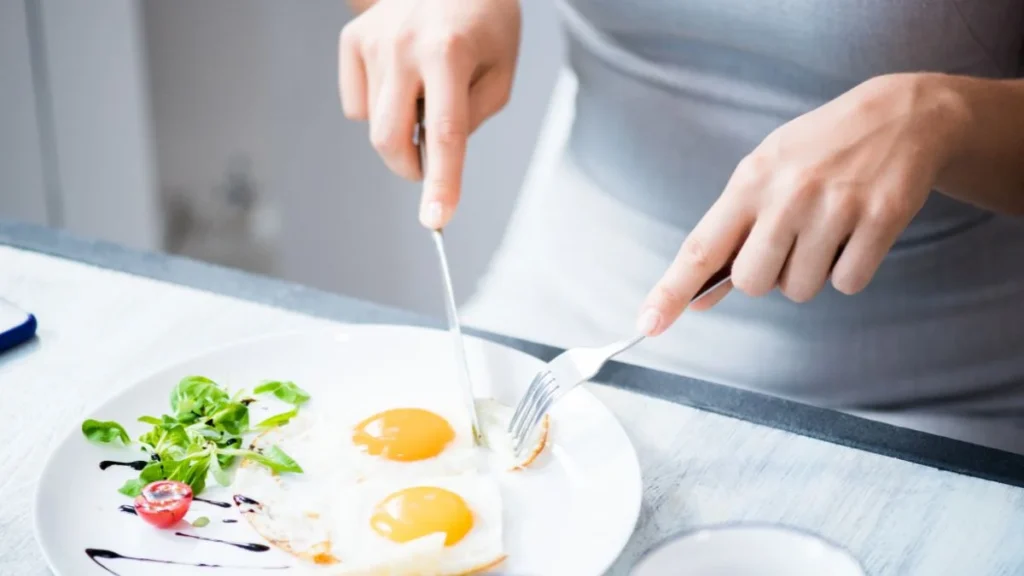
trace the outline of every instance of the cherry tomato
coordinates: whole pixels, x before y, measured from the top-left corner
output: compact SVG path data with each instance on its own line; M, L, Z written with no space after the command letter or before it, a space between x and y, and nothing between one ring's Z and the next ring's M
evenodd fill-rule
M193 492L189 485L181 482L168 480L160 480L148 484L135 499L134 506L138 516L150 524L159 528L167 528L179 522L187 513L193 499Z

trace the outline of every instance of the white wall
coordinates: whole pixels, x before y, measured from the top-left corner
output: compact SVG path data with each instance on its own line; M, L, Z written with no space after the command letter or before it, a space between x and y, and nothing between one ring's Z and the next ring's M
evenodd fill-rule
M367 141L367 125L346 120L341 113L337 92L337 36L350 15L343 0L306 0L297 3L266 0L150 0L146 5L156 136L162 186L209 190L221 182L231 156L241 152L253 158L253 173L281 211L277 267L283 276L323 288L442 316L441 284L429 236L417 223L418 187L389 174ZM524 0L524 35L517 82L510 106L472 137L464 182L464 205L446 234L457 296L461 302L468 297L498 243L525 171L563 52L553 6L545 0Z
M48 220L42 153L33 81L28 19L25 9L26 4L21 1L0 2L0 217L43 224Z
M85 237L98 238L146 249L159 249L162 222L157 205L155 166L152 160L145 59L136 0L105 0L101 2L69 2L65 0L11 0L0 5L0 216L62 227Z
M159 249L162 224L158 209L155 187L157 179L151 146L149 96L146 75L146 61L139 6L135 0L104 0L100 2L70 2L66 0L33 0L39 4L45 45L45 68L48 79L48 98L51 109L57 184L61 200L61 225L80 235L104 239L143 249Z

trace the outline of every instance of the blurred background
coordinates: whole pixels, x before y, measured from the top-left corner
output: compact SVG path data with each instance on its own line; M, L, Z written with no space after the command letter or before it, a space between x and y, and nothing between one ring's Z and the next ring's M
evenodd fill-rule
M91 0L1 0L0 5L0 218L38 223L147 250L164 251L296 281L328 290L442 316L441 282L429 235L417 224L418 186L390 174L368 143L368 126L343 117L337 94L337 35L353 14L344 0ZM511 104L472 136L464 179L463 203L447 234L454 284L460 304L471 295L502 235L529 162L563 53L553 6L547 1L524 2L522 47Z

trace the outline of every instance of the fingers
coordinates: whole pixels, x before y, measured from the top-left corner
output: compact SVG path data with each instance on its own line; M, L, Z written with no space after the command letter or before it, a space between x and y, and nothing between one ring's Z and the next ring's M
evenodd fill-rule
M469 133L475 132L485 120L501 111L507 104L511 95L512 73L496 70L491 70L474 83L470 92L470 124Z
M852 295L864 289L873 277L886 255L919 207L901 206L899 201L893 202L884 201L879 205L874 206L862 216L832 271L832 284L838 291L848 295ZM891 196L898 198L897 193Z
M420 222L428 228L437 229L443 228L449 221L459 200L463 166L469 129L469 72L452 57L426 69L424 77L426 140L428 158L420 210Z
M344 113L347 118L354 120L364 120L368 119L366 68L359 48L356 34L351 26L346 26L342 31L339 38L339 93Z
M797 304L810 301L825 285L836 261L836 256L844 243L848 240L851 228L855 225L856 214L843 208L838 208L814 218L809 228L799 233L791 253L780 276L778 284L782 293Z
M732 270L732 283L736 288L750 296L762 296L774 289L795 241L797 233L782 216L769 216L758 219L751 232L736 257Z
M370 125L370 140L390 170L403 177L412 180L418 180L421 176L418 153L413 140L416 118L416 101L420 88L419 78L414 71L397 64L389 68L379 90Z
M656 336L672 324L689 304L696 293L711 276L725 265L741 244L752 223L752 215L741 203L733 201L731 196L722 196L710 209L687 237L670 267L646 298L636 327L639 331L649 336Z

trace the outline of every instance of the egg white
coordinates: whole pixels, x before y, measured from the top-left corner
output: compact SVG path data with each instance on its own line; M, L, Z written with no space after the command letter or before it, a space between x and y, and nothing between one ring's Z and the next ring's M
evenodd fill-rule
M411 485L421 478L440 477L434 483L453 482L456 488L470 490L471 497L464 496L472 506L471 498L483 503L485 518L494 516L493 507L497 508L500 529L500 493L495 504L490 506L496 487L486 488L482 497L472 490L473 485L495 481L477 474L477 464L484 455L473 447L471 437L464 437L470 445L450 446L459 440L459 436L437 457L422 461L406 463L378 459L359 452L351 443L351 429L344 420L313 410L301 414L285 426L267 431L252 442L252 448L265 450L276 445L299 463L303 470L301 474L275 474L265 467L252 461L244 461L233 478L232 491L258 502L259 506L239 506L245 517L261 536L278 547L309 562L331 563L339 559L338 538L351 540L344 527L365 510L357 506L389 486ZM438 553L428 540L400 547L402 560L415 568L426 563ZM472 549L478 537L459 549ZM352 568L352 563L345 562L344 570ZM420 555L425 555L422 561L415 559Z
M396 386L383 382L370 384L358 394L349 393L342 397L320 405L329 407L322 424L324 432L335 436L342 441L340 456L350 463L352 471L358 480L401 477L406 478L445 475L477 471L480 467L480 455L475 445L470 417L466 411L455 388L444 393L434 386ZM419 461L402 462L367 454L352 442L352 434L357 424L370 416L395 408L418 408L432 412L445 419L454 431L454 437L437 456Z
M514 471L538 466L537 459L546 447L550 429L550 415L545 415L532 432L520 453L516 454L513 448L513 440L508 430L515 409L490 398L480 398L475 401L478 418L486 449L486 458L490 469L501 471Z
M250 461L243 462L235 477L231 490L259 502L257 506L239 506L249 523L270 543L304 560L303 568L324 576L460 574L472 572L503 559L503 504L496 477L484 474L540 466L535 459L546 445L549 422L546 417L520 456L513 455L507 429L513 408L489 399L477 399L477 412L485 442L482 448L474 445L469 417L454 395L394 394L374 389L356 398L319 398L302 407L299 415L286 425L261 434L251 445L258 450L277 445L300 464L302 474L275 474L265 467ZM451 547L445 547L443 533L400 545L376 534L369 524L374 506L394 491L413 485L436 485L463 496L474 514L474 527L463 540ZM417 407L432 411L446 419L455 431L455 437L437 457L413 462L399 462L365 454L351 442L354 425L371 414L398 407Z
M335 506L330 528L332 554L340 563L329 567L328 574L348 574L454 575L467 574L499 564L504 559L502 498L497 481L488 475L468 474L417 480L377 480L365 482L345 490ZM474 519L472 529L458 542L446 547L444 533L430 535L405 543L397 543L378 534L371 526L371 518L377 504L396 491L413 486L436 486L457 494L463 498L472 512Z

